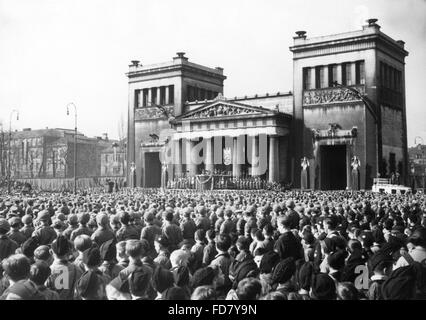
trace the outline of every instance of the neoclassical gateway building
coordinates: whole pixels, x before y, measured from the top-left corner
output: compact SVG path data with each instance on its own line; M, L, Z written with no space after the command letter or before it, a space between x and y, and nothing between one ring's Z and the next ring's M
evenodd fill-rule
M308 38L305 31L297 32L290 50L293 54L293 91L270 94L238 97L224 97L223 92L225 76L222 67L211 68L191 62L181 51L169 62L144 66L138 61L132 61L127 74L129 82L127 155L128 163L127 181L134 186L153 187L166 186L176 179L213 175L230 176L234 179L249 179L256 176L258 180L291 184L295 187L325 190L352 188L369 189L375 177L386 177L399 172L402 184L407 177L407 149L405 93L405 58L408 54L401 40L394 40L381 31L376 19L369 19L362 30L320 37Z

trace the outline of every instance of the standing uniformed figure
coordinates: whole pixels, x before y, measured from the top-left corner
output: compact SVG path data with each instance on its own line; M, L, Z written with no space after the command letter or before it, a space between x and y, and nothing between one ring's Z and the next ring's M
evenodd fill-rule
M301 188L302 190L309 189L309 181L308 177L309 161L306 157L303 157L301 161L301 169L302 167L301 174Z
M356 156L355 155L352 159L351 163L352 171L352 190L358 190L360 189L359 174L359 169L361 165L361 163L358 157Z

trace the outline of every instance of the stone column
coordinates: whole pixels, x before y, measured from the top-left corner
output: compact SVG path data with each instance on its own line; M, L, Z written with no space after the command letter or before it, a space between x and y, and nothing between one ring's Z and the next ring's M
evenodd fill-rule
M181 156L182 152L181 145L181 140L175 140L173 145L174 151L174 156L173 160L174 164L174 169L175 177L180 176L182 173L182 163Z
M193 160L191 155L194 144L194 141L190 140L191 139L186 139L186 152L187 170L189 175L192 176L196 174L196 165Z
M257 154L258 156L258 138L257 136L253 136L251 139L252 147L251 153L252 153L251 157L252 159L251 163L252 169L251 174L253 177L258 175L258 169L259 165L258 160L259 160Z
M157 93L156 95L156 99L155 103L158 105L160 105L161 89L161 87L157 87L156 89Z
M336 67L336 76L338 78L334 80L338 82L338 83L343 85L342 80L342 64L337 64Z
M165 86L165 103L166 105L169 104L169 92L170 88L169 86Z
M148 88L147 101L147 106L150 106L152 101L152 88Z
M206 138L206 145L204 161L205 163L205 169L212 173L214 169L214 162L213 151L212 138Z
M270 136L269 141L270 139L269 158L269 182L278 182L279 167L278 154L278 138L274 136Z
M329 80L328 66L327 65L322 67L321 67L323 71L324 77L324 86L326 89L329 85L328 86Z
M355 85L356 83L356 64L357 63L353 62L349 64L349 66L351 70L351 85Z
M311 70L310 74L311 76L310 81L311 85L310 89L315 89L316 87L316 69L315 67L311 67L310 70Z
M241 147L238 146L238 141L237 137L234 137L233 140L233 157L232 155L233 166L232 168L233 176L237 177L241 176L241 168L240 149Z

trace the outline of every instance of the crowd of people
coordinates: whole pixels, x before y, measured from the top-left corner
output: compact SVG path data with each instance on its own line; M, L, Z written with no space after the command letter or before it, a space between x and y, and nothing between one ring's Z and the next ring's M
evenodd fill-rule
M423 193L399 195L378 194L367 191L229 191L213 191L141 189L123 188L113 194L99 188L87 190L76 195L69 193L37 193L9 196L4 190L0 192L0 300L34 299L49 300L303 300L363 300L426 299L426 203Z

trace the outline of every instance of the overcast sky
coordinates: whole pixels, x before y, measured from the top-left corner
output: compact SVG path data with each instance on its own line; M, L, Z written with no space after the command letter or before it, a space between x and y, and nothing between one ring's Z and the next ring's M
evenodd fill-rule
M319 1L247 0L217 0L213 1L191 0L172 1L154 0L0 0L0 118L5 128L9 129L9 116L12 109L20 109L20 120L12 122L14 128L74 128L73 116L66 116L66 104L73 101L78 109L78 128L88 136L98 136L105 132L114 138L118 137L120 117L127 117L127 79L125 75L131 60L136 59L146 64L170 61L177 51L184 51L190 61L212 67L221 66L228 78L225 82L225 96L229 97L292 90L292 56L289 48L292 44L295 30L307 30L307 37L339 33L360 29L367 18L378 18L382 31L396 40L404 39L409 55L406 60L406 83L408 130L408 144L413 145L416 136L421 136L426 144L426 2L422 0L323 0Z

